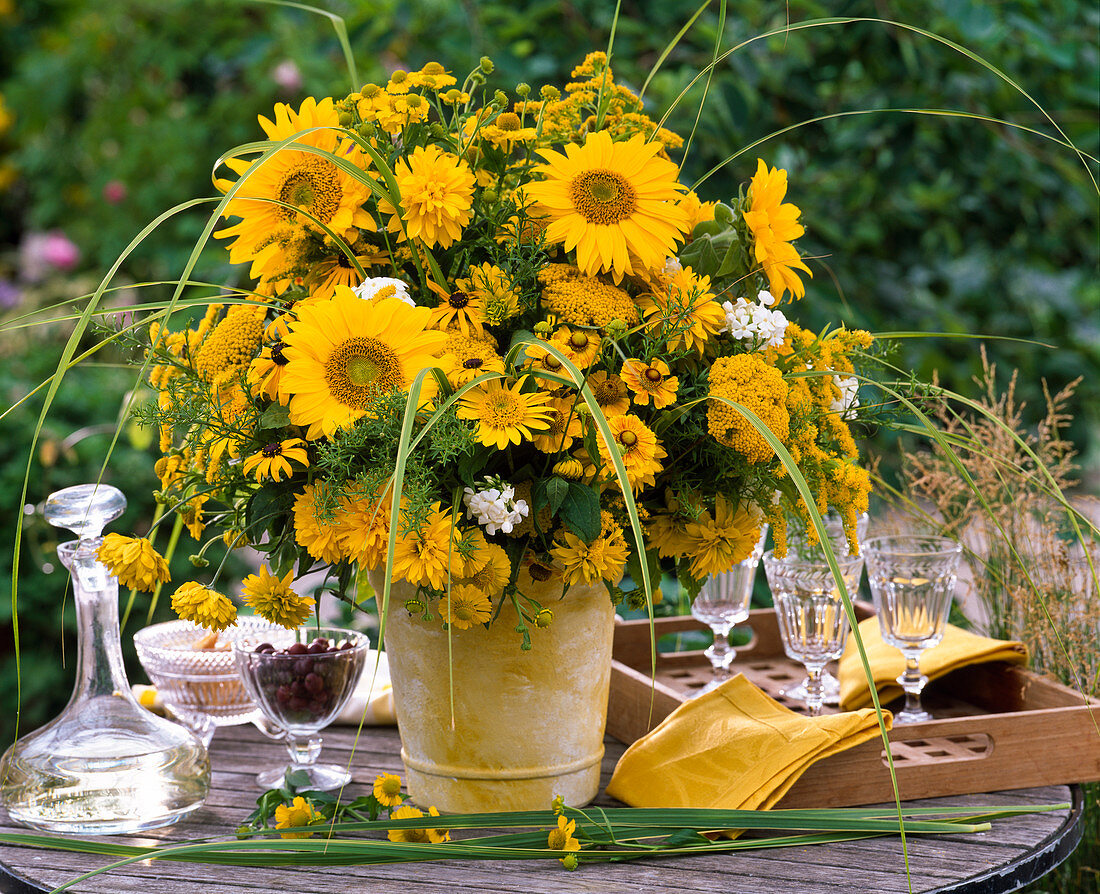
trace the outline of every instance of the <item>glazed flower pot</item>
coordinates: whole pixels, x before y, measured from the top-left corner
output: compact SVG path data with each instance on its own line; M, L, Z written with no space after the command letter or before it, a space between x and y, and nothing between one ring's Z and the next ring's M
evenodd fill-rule
M598 793L610 676L614 610L604 585L574 586L562 600L560 576L534 585L524 591L555 614L551 626L531 631L532 650L524 652L511 609L506 603L496 624L446 631L438 618L429 622L406 611L404 603L415 596L416 588L402 581L392 585L385 636L409 794L415 803L449 813L547 809L559 794L569 806L583 806ZM372 581L379 593L381 580Z

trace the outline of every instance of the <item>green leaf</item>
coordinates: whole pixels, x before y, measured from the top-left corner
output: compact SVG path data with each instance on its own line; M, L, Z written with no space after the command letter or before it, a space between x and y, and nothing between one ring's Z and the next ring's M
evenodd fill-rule
M289 412L288 407L278 403L273 403L262 415L259 421L259 428L264 429L278 429L287 427L290 423Z
M545 492L547 504L550 510L552 515L556 515L564 500L569 490L570 485L568 481L559 477L554 476L545 483Z
M570 530L587 543L597 539L601 529L601 520L598 493L591 488L576 482L569 482L567 491L561 503L559 515L563 522Z

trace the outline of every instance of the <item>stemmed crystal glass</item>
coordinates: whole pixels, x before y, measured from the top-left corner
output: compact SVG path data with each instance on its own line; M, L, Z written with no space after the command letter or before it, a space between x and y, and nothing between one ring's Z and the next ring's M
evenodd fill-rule
M818 541L811 542L804 527L799 520L792 519L788 526L787 539L789 552L802 558L817 557L824 561L822 549ZM841 517L833 509L822 518L834 553L838 557L847 557L849 548ZM834 706L839 705L840 685L838 679L826 669L822 671L822 683L824 694L824 704ZM808 678L803 678L795 687L779 689L779 694L798 701L806 701ZM857 516L856 523L857 542L862 544L866 538L869 522L869 514L865 512ZM854 591L848 595L854 598Z
M268 724L260 729L285 741L290 757L290 765L258 773L257 782L264 789L279 787L288 771L304 773L308 784L299 787L322 791L338 788L348 783L352 777L343 767L316 763L323 743L317 733L333 721L349 698L364 668L369 645L367 636L357 631L325 627L310 627L297 630L282 630L262 642L256 637L237 639L233 644L234 655L244 684Z
M766 576L772 593L778 624L785 651L788 657L803 664L807 671L805 700L810 716L819 716L824 702L823 671L827 663L840 657L850 628L842 599L831 569L823 558L801 558L792 554L780 560L770 551L763 555ZM863 565L863 557L837 557L845 588L851 595L858 587Z
M699 695L712 690L731 677L730 666L736 655L736 649L730 646L728 636L731 629L748 618L754 581L768 529L766 523L762 528L758 542L748 557L726 572L708 577L692 604L691 613L694 618L708 625L714 633L714 643L703 652L712 664L713 673L710 681L693 694Z
M920 673L919 662L922 652L939 644L942 640L955 588L961 547L957 542L944 537L928 535L898 535L871 539L864 545L869 580L883 640L901 651L906 661L905 672L896 679L906 693L905 706L894 718L894 723L910 723L928 720L933 716L921 707L921 693L929 678Z

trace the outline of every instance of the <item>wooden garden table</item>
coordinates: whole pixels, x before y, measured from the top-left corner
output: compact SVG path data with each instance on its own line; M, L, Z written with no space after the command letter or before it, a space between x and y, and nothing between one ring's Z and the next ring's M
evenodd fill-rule
M512 894L592 892L603 894L662 894L666 892L737 892L741 894L831 894L850 891L886 893L909 891L899 837L836 844L590 866L568 873L555 861L476 862L460 861L366 867L260 869L149 861L99 875L72 890L102 894L268 894L273 892L383 894L465 891L508 892ZM1048 787L937 799L927 805L1015 805L1072 801L1072 809L1013 818L998 823L987 833L908 837L912 891L997 894L1014 890L1045 874L1071 853L1081 836L1082 795L1079 786ZM230 835L256 804L256 771L286 758L282 744L264 738L250 726L220 728L211 746L213 787L206 805L178 826L118 840L145 843ZM0 845L0 893L15 894L44 891L111 860L88 855ZM365 728L355 749L353 796L365 792L379 771L402 773L397 728ZM356 730L334 726L325 731L323 761L347 762ZM605 784L625 746L608 737L603 768ZM0 831L17 831L0 810ZM616 804L603 796L597 803Z

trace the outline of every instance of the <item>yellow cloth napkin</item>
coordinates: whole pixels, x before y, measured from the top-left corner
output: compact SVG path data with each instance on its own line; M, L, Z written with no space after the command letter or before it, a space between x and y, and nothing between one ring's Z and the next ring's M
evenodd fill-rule
M795 713L772 699L740 673L720 687L683 703L651 732L634 743L619 760L607 790L608 795L635 807L680 807L734 809L771 808L812 763L878 735L877 721L873 709L811 718Z
M968 665L997 661L1025 664L1028 658L1026 647L1020 642L998 640L980 636L948 624L943 639L939 645L921 653L920 671L931 680ZM902 690L895 679L905 671L905 660L899 650L883 641L877 617L871 617L859 623L859 632L864 644L880 701L885 703L902 694ZM853 634L849 633L844 653L839 662L840 702L845 711L872 705L871 696Z

